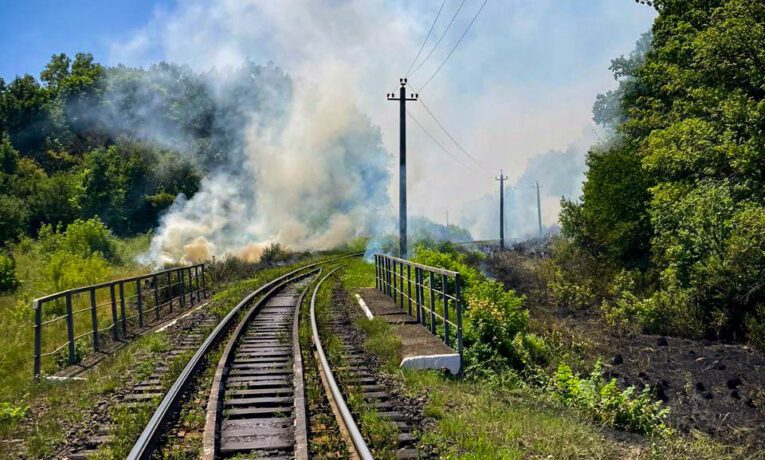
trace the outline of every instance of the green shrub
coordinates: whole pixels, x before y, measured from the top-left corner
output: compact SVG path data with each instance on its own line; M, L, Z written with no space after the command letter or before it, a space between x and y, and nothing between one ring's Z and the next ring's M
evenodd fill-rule
M595 297L590 287L585 284L579 284L568 281L561 275L555 277L548 282L548 286L550 289L554 303L559 306L577 310L585 309L592 306L595 301Z
M15 269L16 268L15 261L11 254L1 251L0 252L0 292L14 290L18 285Z
M65 231L62 231L60 226L54 230L51 225L43 225L40 230L38 238L44 249L49 253L61 250L86 258L98 253L109 261L118 262L118 244L116 238L109 229L99 218L95 217L87 220L78 219L67 226Z
M287 260L290 256L290 253L286 250L277 242L273 242L264 249L261 255L260 261L267 264L273 264Z
M59 250L51 254L45 269L46 280L49 284L49 292L55 292L105 281L109 278L109 266L107 262L98 252L86 257L78 254L74 254L64 250Z
M598 421L616 428L643 434L662 436L671 433L665 422L670 408L663 408L661 402L652 401L650 388L646 387L637 395L634 386L623 390L619 389L614 378L608 381L602 377L602 364L598 360L588 378L582 378L574 374L568 365L560 363L551 383L552 389L556 397L565 404L583 410Z
M463 321L463 333L465 346L471 346L477 343L483 343L488 345L502 356L509 359L516 366L522 365L523 361L516 355L513 343L516 335L525 331L528 321L528 312L522 308L524 297L518 295L513 291L505 291L501 283L494 281L482 281L466 288L464 297L466 306Z
M463 316L463 337L465 348L466 373L475 372L474 376L479 377L487 372L501 372L509 366L519 369L531 366L535 359L545 354L539 351L540 337L526 342L523 338L528 325L528 312L523 306L525 297L512 290L505 290L502 283L488 279L479 271L472 266L478 259L471 259L469 255L459 252L450 245L445 245L438 249L433 249L418 245L415 258L416 262L460 272L463 280L464 311ZM520 345L515 341L518 336L521 340Z
M611 299L605 300L601 305L601 310L606 323L617 335L620 338L626 335L636 333L640 331L645 321L641 314L640 308L642 304L635 293L636 287L635 277L633 272L622 270L616 276L610 290Z

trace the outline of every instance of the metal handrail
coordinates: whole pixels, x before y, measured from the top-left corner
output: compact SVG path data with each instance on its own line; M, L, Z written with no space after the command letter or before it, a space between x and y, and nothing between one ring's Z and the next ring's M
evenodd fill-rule
M144 328L144 313L155 312L153 316L156 321L161 319L161 307L169 304L172 313L173 302L178 299L181 309L192 306L208 296L205 281L205 263L188 266L177 267L160 271L62 291L35 299L31 305L35 313L34 326L34 377L39 379L42 369L42 358L56 354L68 346L67 362L74 365L79 359L75 341L88 336L92 337L92 344L94 351L99 351L101 341L107 337L100 336L99 332L110 328L112 340L128 339L127 320L138 317L138 328ZM65 320L66 328L66 342L49 352L43 352L43 326ZM66 313L43 321L44 306L51 302L59 302L65 300ZM75 335L75 316L90 311L90 329ZM105 329L100 327L99 307L111 307L111 325ZM84 293L91 294L87 307L73 309L73 297ZM96 292L107 289L108 300L99 303ZM130 316L126 314L128 308L135 308L136 314ZM144 286L146 280L151 280L151 286ZM165 301L160 304L160 296Z
M451 326L455 328L456 348L461 358L463 354L462 332L462 278L459 272L421 264L396 257L375 253L375 287L388 296L406 312L434 335L438 336L437 318L443 326L443 341L447 346L451 346L450 335ZM440 304L443 310L442 316L436 312L436 304ZM455 317L453 321L449 319L451 306L453 307ZM453 290L449 289L449 284L453 284ZM435 286L440 281L440 289ZM450 278L454 283L448 283ZM424 282L427 276L428 283Z

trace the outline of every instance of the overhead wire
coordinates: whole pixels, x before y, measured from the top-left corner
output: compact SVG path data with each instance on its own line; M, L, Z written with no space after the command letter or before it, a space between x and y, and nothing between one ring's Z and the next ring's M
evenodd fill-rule
M484 171L488 173L493 174L493 170L485 166L476 158L467 151L452 135L439 120L420 96L418 100L426 111L439 127L464 155L465 155L478 167Z
M435 50L446 35L451 26L454 22L457 16L461 10L465 3L465 0L462 0L458 8L452 17L449 23L444 31L438 40L426 56L420 63L411 73L410 75L414 75L422 66L425 63Z
M446 57L441 63L436 70L427 80L418 91L422 91L433 79L437 75L441 69L449 59L464 38L467 34L485 6L488 0L484 0L482 4L465 30Z
M428 40L431 35L435 25L441 13L446 2L446 0L443 0L435 18L432 23L430 28L417 54L407 70L404 76L408 76L409 73L414 65L417 61L421 54L424 47Z
M407 110L406 113L419 127L435 144L458 164L461 166L471 168L476 168L471 165L463 162L450 151L439 142L424 126L412 113ZM476 169L471 169L472 172L483 175L483 172L479 171Z

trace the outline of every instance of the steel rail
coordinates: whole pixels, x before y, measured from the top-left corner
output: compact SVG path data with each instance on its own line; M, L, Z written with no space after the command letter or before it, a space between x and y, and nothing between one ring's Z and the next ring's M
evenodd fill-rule
M356 451L361 458L365 460L373 460L373 457L352 415L338 386L325 354L318 331L315 314L315 302L319 288L325 280L341 267L337 267L325 275L316 285L311 298L310 312L313 340L320 362L320 364L325 375L329 388L342 416L342 421L351 437Z
M322 264L346 258L360 255L360 252L319 261L300 267L265 284L249 294L226 315L199 347L171 387L165 395L128 455L127 460L149 459L164 426L171 416L173 407L179 402L183 392L200 365L204 356L230 326L235 316L258 295L278 283L301 272Z

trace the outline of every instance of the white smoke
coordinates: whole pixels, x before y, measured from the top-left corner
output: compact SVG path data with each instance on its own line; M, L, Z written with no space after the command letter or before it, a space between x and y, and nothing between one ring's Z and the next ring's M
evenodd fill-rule
M157 10L151 20L128 40L111 46L111 61L133 65L153 63L157 56L201 70L235 68L248 59L258 63L273 61L293 77L294 90L282 121L276 124L258 110L242 114L250 119L243 134L242 160L207 175L198 194L186 201L180 200L165 217L151 248L154 260L176 260L229 253L257 255L258 247L273 240L298 248L327 248L353 235L387 232L396 222L388 195L397 200L397 175L388 152L397 152L398 109L383 96L397 87L398 79L409 65L429 27L438 4L392 0L342 0L333 2L286 0L180 0L170 10ZM553 0L490 2L473 29L423 95L456 137L489 169L504 167L515 182L540 151L564 150L589 122L591 104L596 94L612 86L608 65L611 58L630 49L636 36L650 24L652 10L609 0L594 0L584 28L571 17L576 15ZM447 206L455 217L476 209L471 202L495 189L490 173L471 174L462 165L450 161L413 123L409 123L409 199L411 216L419 214L439 222ZM481 2L469 2L434 56L411 81L420 85L435 70L466 26ZM412 105L412 111L445 144L460 155L420 106ZM560 199L544 190L546 224L554 220L553 204ZM488 232L489 227L466 218L463 222L477 239ZM362 112L370 114L382 132L372 133ZM455 10L459 2L446 2L444 19ZM440 36L446 25L445 19L435 26L434 37ZM487 206L486 218L496 223L496 214ZM586 66L581 65L583 53L589 58Z
M190 199L179 199L162 219L160 227L152 243L149 258L160 263L177 261L196 262L214 256L229 254L256 261L264 246L274 241L292 249L331 249L355 237L372 233L375 222L383 220L390 207L386 190L388 154L380 147L380 133L351 104L342 102L342 95L334 91L316 91L310 83L296 82L286 111L289 115L285 123L259 111L252 112L243 135L243 156L232 155L229 163L209 173L203 180L199 192ZM342 80L341 74L326 77Z

